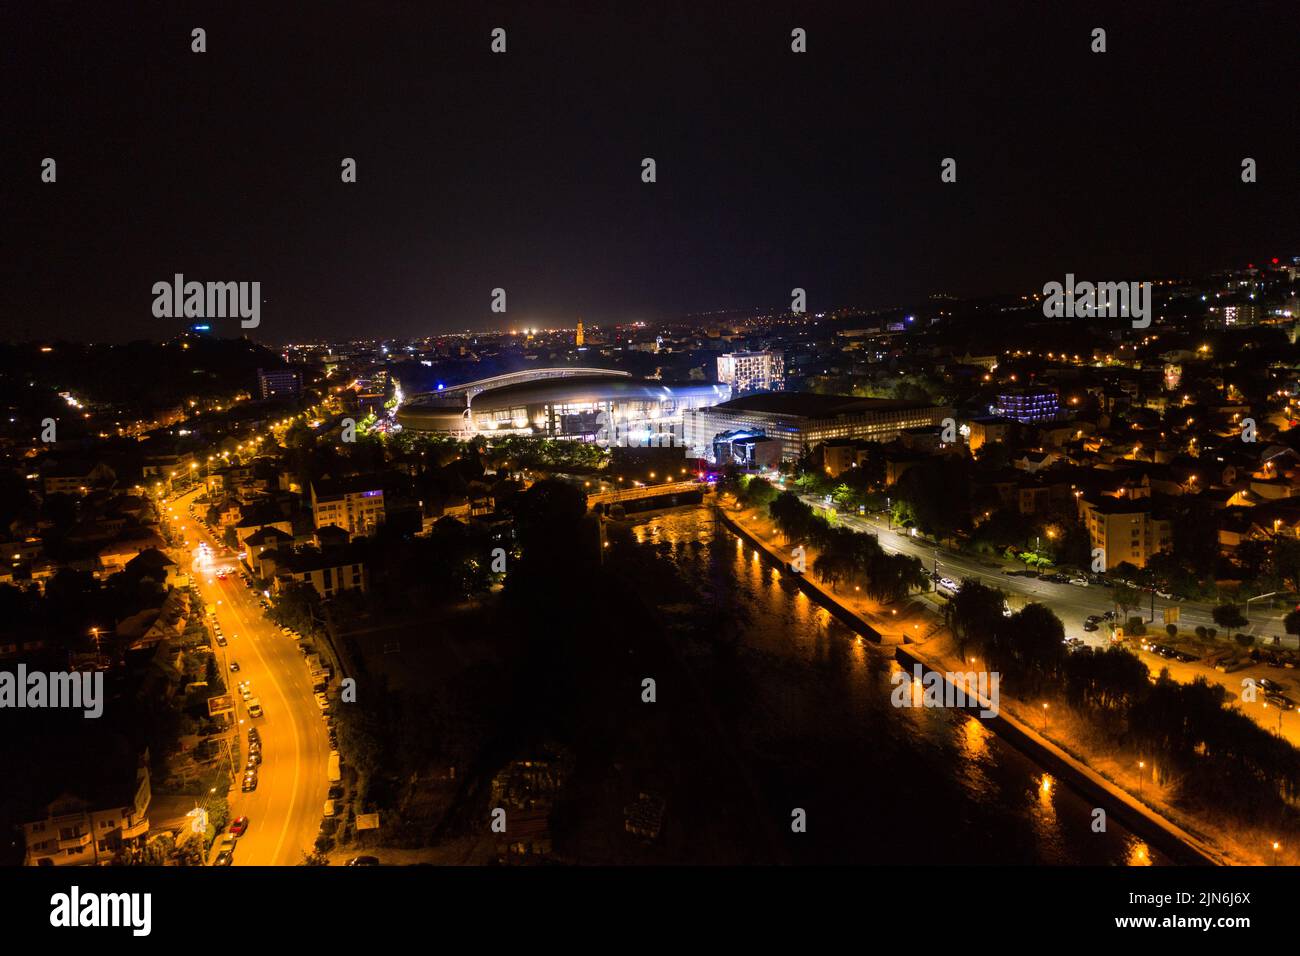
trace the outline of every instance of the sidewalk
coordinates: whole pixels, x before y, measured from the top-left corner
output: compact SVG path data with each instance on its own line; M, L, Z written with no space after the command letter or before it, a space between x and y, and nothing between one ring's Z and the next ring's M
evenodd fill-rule
M1212 823L1184 814L1168 804L1169 786L1157 781L1154 759L1143 771L1144 790L1140 798L1134 796L1140 785L1133 773L1138 761L1125 755L1093 753L1083 741L1094 731L1084 718L1057 710L1046 734L1032 729L1037 713L1031 705L1003 694L1001 714L1021 737L1068 766L1095 787L1104 789L1130 813L1139 814L1204 857L1226 864L1264 864L1272 861L1266 854L1249 852L1246 845L1268 846L1271 839L1255 833L1245 843ZM811 570L817 551L805 545L808 573L802 577L805 584L855 613L879 632L884 644L907 644L906 652L920 658L937 671L955 671L964 669L941 622L933 595L919 595L889 607L843 590L834 591L821 584ZM1237 697L1242 676L1267 676L1291 686L1283 670L1266 675L1262 665L1224 676L1202 664L1181 665L1153 654L1138 651L1154 678L1163 666L1169 666L1171 677L1186 682L1200 676L1216 679ZM777 545L778 533L770 519L759 509L742 509L716 498L719 509L781 564L790 559L789 545ZM1258 692L1259 703L1243 705L1243 711L1259 720L1262 715L1276 729L1277 707L1263 707L1263 691ZM1284 729L1300 738L1300 712L1284 716ZM1300 671L1293 682L1300 686Z

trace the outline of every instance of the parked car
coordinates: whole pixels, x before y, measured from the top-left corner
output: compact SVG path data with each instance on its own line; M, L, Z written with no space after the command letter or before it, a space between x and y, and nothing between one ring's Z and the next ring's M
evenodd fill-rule
M346 866L375 866L380 865L379 858L372 856L358 856L348 861Z
M1094 632L1098 630L1099 626L1097 622L1090 620L1086 620L1083 625L1083 629L1087 632Z
M228 832L236 837L241 836L245 833L248 825L248 817L244 816L240 816L231 822Z
M230 866L233 862L233 852L230 850L223 850L216 857L213 864L215 866Z
M1086 577L1079 576L1077 577L1073 577L1069 579L1069 584L1077 586L1086 587L1090 585Z
M256 770L250 770L245 773L241 786L242 792L251 792L256 790L258 782L258 776Z

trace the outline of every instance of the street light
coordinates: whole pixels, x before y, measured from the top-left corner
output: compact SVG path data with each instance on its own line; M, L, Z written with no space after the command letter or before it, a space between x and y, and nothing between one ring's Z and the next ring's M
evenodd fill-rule
M1245 603L1245 612L1244 616L1247 621L1249 620L1249 604L1253 601L1274 596L1280 592L1270 592L1247 599Z

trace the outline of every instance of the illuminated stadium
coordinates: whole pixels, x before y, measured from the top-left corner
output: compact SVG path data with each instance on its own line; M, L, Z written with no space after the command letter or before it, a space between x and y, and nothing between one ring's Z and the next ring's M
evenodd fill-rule
M684 412L715 405L730 399L731 387L712 383L672 383L634 378L625 372L595 369L538 369L473 382L447 390L418 396L402 407L396 416L404 429L468 437L480 434L516 435L608 441L624 445L611 431L617 427L634 443L667 441L670 435L680 444Z

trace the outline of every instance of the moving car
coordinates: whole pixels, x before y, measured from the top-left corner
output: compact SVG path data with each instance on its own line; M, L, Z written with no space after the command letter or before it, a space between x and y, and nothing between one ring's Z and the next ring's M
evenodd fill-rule
M240 671L240 665L238 661L232 661L229 666L229 668L232 673L236 673Z
M1099 626L1096 621L1088 620L1083 623L1083 629L1087 632L1094 632L1098 630Z

